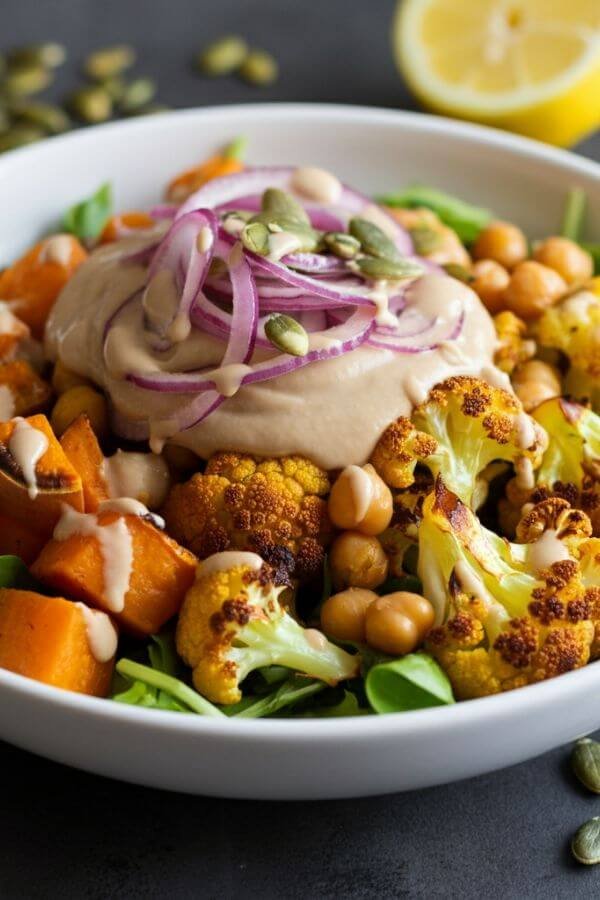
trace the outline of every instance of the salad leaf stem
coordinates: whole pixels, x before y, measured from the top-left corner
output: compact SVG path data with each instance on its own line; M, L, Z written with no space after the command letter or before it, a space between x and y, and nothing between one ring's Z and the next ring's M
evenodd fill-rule
M121 675L134 681L139 681L163 691L198 714L213 717L223 717L224 713L183 682L178 679L149 667L127 659L121 659L117 664L116 669Z
M563 214L561 229L561 235L576 242L579 241L582 233L586 204L586 195L584 190L579 187L574 187L568 193Z
M442 222L454 230L463 242L469 244L475 241L481 231L492 219L492 213L485 208L477 207L447 193L427 185L414 184L401 191L377 197L378 202L390 207L411 208L425 207L436 213Z

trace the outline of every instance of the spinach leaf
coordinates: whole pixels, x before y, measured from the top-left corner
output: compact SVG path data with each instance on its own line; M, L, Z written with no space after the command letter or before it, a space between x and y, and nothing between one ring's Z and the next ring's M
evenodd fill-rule
M450 683L445 673L431 656L423 652L416 652L395 660L377 664L371 667L366 675L365 688L369 703L377 713L401 712L455 703Z
M19 557L12 555L0 556L0 587L9 587L40 592L41 585L30 574L27 568L23 562ZM41 592L45 593L42 587Z
M325 689L327 686L323 681L309 680L305 677L293 675L270 694L262 697L248 697L233 706L222 709L228 716L250 718L256 718L268 716L301 702Z
M82 240L93 240L99 236L107 222L112 212L112 191L110 183L105 183L90 197L70 207L65 213L63 219L63 228Z

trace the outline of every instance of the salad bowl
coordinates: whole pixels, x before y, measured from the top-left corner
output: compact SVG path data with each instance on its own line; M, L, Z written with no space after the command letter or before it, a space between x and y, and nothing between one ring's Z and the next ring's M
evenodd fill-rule
M159 788L219 796L265 799L309 799L362 796L436 785L520 762L600 727L600 705L594 699L600 683L598 663L539 684L491 697L407 713L327 719L212 719L162 710L138 708L58 690L0 669L0 738L41 755L91 772ZM331 170L366 193L374 194L413 182L429 183L492 210L498 217L519 222L532 238L558 225L565 194L576 185L584 189L589 200L589 233L600 234L600 166L562 151L480 127L414 114L350 107L303 105L251 105L179 112L114 124L62 137L9 154L0 160L0 190L6 214L0 224L0 264L8 261L58 223L63 210L107 181L112 182L117 208L146 208L156 203L168 174L188 167L237 134L248 137L249 159L264 164L312 164Z

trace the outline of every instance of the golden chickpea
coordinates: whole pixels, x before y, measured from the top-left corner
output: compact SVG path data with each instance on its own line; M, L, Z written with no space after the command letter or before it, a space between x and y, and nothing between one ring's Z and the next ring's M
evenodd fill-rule
M528 260L519 264L512 273L509 284L504 293L504 302L506 307L522 319L531 320L538 318L546 309L554 304L565 292L567 288L566 284L562 277L552 269L536 261Z
M60 437L68 427L80 414L84 413L88 416L91 426L98 437L103 438L108 433L108 412L106 400L101 393L85 385L81 385L70 388L59 397L51 413L51 425L56 435Z
M58 360L54 368L52 378L52 385L56 393L60 395L64 393L68 390L73 387L85 385L90 385L89 380L67 368L61 360Z
M583 283L592 277L594 265L591 255L573 241L565 237L556 236L547 238L536 247L533 254L534 259L559 273L568 285Z
M549 399L557 396L556 391L548 385L542 382L526 381L514 385L515 392L522 404L525 411L530 412L540 405L540 404Z
M554 367L543 361L535 359L527 361L518 366L512 376L512 381L515 392L523 404L524 409L528 412L546 400L561 395L561 380L558 372Z
M330 548L329 560L333 584L337 591L350 587L360 587L370 589L374 589L384 582L388 572L388 560L378 538L347 530L336 538Z
M355 530L367 535L376 535L385 530L391 521L393 510L393 498L390 490L370 463L362 467L352 465L345 468L332 487L328 503L329 518L338 528Z
M495 221L486 226L479 235L472 249L472 254L475 260L491 259L509 270L527 258L528 252L527 240L522 230L513 224L501 221Z
M423 640L434 624L435 614L432 604L421 595L400 591L378 598L367 608L365 620L366 638L369 645L391 655L404 655L413 651Z
M365 642L365 616L368 606L379 597L373 591L362 588L351 587L339 593L331 595L325 602L321 610L321 627L324 632L334 638L342 641Z
M472 268L472 278L470 285L480 298L490 314L495 315L504 309L504 301L503 294L509 283L510 276L507 270L497 262L491 259L483 259L476 262Z

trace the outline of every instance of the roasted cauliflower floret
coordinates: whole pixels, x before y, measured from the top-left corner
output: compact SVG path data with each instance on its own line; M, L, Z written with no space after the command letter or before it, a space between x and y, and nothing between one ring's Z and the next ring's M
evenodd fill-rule
M407 417L400 417L388 426L381 436L371 456L371 463L381 477L390 487L402 489L411 486L415 479L414 473L417 463L424 461L437 450L437 442L430 436L418 430Z
M408 487L395 493L392 521L386 530L378 536L381 544L389 560L390 566L390 574L399 576L405 572L404 559L407 549L418 546L418 531L422 516L422 506L425 498L433 488L433 478L427 470L416 470L414 482Z
M598 622L597 583L589 585L583 575L581 563L570 555L567 537L573 529L581 536L589 529L589 523L567 525L567 509L552 503L536 516L531 516L522 534L537 538L533 544L512 545L483 528L472 511L437 478L434 492L424 502L420 537L419 573L423 581L424 593L434 604L438 613L437 625L428 636L427 648L446 670L458 698L465 699L500 692L555 676L586 664L594 648L595 630ZM564 543L551 526L562 523L566 530ZM540 533L539 525L544 522L550 527ZM550 546L544 540L544 534L551 534Z
M318 631L302 628L281 605L279 598L284 588L275 586L268 565L258 571L245 564L223 569L204 568L200 563L195 583L186 595L179 617L176 634L177 651L186 664L193 669L193 683L198 691L213 702L225 704L237 703L241 698L240 684L251 671L262 666L281 665L334 685L357 674L361 659L332 644Z
M496 315L493 319L498 338L498 343L494 358L495 365L507 374L511 374L518 365L533 357L536 351L536 345L534 341L525 337L528 325L511 311L505 310Z
M262 460L238 453L218 453L210 459L203 474L196 474L187 482L173 488L163 509L169 532L202 559L213 553L231 548L252 550L270 559L276 547L283 547L294 554L296 577L303 579L310 577L319 570L330 531L326 502L323 497L329 490L328 474L301 456Z
M588 400L596 410L600 410L600 298L590 291L581 291L546 310L539 320L537 327L538 341L542 346L560 350L567 356L570 364L565 383L567 392L578 400Z

